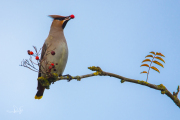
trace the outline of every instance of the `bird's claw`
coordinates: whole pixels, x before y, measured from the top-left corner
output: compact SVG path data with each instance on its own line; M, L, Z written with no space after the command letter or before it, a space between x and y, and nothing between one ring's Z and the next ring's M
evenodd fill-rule
M72 76L68 74L67 75L63 75L63 77L67 76L68 77L67 81L70 82L72 80Z

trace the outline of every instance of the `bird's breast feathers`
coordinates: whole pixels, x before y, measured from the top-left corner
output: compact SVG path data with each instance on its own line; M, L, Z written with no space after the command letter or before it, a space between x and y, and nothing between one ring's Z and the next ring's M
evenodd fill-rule
M48 40L47 39L45 43L47 47L46 54L46 58L45 56L46 61L48 61L50 63L54 63L56 71L52 71L50 72L54 72L58 74L58 75L63 73L64 70L67 62L68 56L68 49L67 44L64 37L63 41L62 39L58 40L59 39L53 39L53 38L52 36L50 41ZM53 55L52 56L51 51L54 51L55 53L55 55ZM47 65L46 67L48 67Z

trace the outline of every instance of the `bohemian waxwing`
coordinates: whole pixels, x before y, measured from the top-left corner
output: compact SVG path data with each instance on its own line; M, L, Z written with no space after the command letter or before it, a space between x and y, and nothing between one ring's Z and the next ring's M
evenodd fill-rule
M60 76L61 76L65 68L67 62L68 56L68 48L66 40L64 34L63 29L64 29L66 25L69 20L74 18L74 15L67 16L53 15L48 15L53 18L53 22L52 22L49 34L43 45L41 55L41 61L43 60L52 63L56 64L57 63L56 67L56 71L54 71L56 73ZM43 95L43 93L45 89L45 86L44 88L38 80L38 85L37 90L38 90L35 96L35 99L41 99ZM43 72L43 68L41 67L47 67L49 66L45 65L45 62L41 62L41 64L39 68L39 72L38 77L44 77L46 76L45 71ZM56 53L53 55L49 54L47 54L53 50ZM51 73L53 73L53 72L52 70ZM41 70L42 72L40 72Z

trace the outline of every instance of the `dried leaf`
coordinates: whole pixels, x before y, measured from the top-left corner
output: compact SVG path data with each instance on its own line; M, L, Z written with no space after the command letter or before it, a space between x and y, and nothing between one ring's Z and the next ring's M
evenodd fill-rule
M153 61L153 63L154 63L164 68L164 67L161 63L157 61Z
M165 57L162 53L158 52L156 52L156 56L157 55L164 57Z
M147 64L143 64L139 67L144 66L150 67L149 66L148 64Z
M160 57L155 57L155 58L160 60L165 63L165 61Z
M149 57L153 57L153 55L148 55L144 58Z
M160 73L160 72L156 67L152 66L151 68L156 71Z
M142 63L145 62L151 62L151 60L150 59L146 59L142 61Z
M146 73L147 73L147 71L144 71L139 74Z
M153 51L149 52L155 55L155 52Z

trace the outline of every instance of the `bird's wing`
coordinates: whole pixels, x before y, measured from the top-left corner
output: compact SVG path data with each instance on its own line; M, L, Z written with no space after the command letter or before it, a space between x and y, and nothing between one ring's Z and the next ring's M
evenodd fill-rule
M42 61L43 58L45 54L47 49L47 44L46 46L45 42L42 48L41 56L40 60ZM41 62L39 66L39 71L41 71ZM41 77L41 72L39 72L38 77Z
M38 88L37 96L41 96L42 93L43 95L44 89L44 88L40 83L38 80L38 85L37 90ZM43 48L42 46L41 59L39 60L42 60L45 54L47 49L47 46L44 42ZM38 77L41 77L41 64L40 62L39 68L39 72Z

